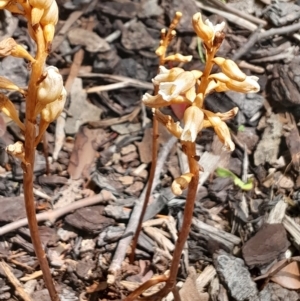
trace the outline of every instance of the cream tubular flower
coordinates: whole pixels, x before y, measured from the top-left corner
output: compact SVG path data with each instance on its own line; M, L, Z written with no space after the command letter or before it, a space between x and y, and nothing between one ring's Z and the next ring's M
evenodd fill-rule
M41 112L41 119L47 122L48 123L50 123L57 119L61 113L63 111L67 96L67 92L65 88L63 86L62 92L58 99L55 100L55 101L48 104L45 107Z
M233 151L235 148L235 146L231 138L230 132L225 122L221 120L221 118L214 113L206 110L205 109L204 113L210 124L213 128L220 140L224 145L227 150Z
M9 99L8 97L3 94L0 93L0 111L1 111L6 115L12 119L20 128L20 129L24 131L25 129L25 128L24 124L20 121L17 110L16 109L14 105Z
M188 188L188 186L191 181L193 177L193 174L191 173L186 173L182 175L174 180L172 184L171 189L173 194L178 196L182 194L183 190Z
M38 102L42 103L43 104L47 104L52 102L59 98L62 92L63 88L63 80L57 68L53 66L47 66L44 73L44 79L39 83L38 88L37 94Z
M204 114L201 109L200 109L196 106L190 106L185 110L183 119L184 123L184 126L183 131L180 138L181 141L186 141L195 142L196 139L198 134L201 130L203 127Z
M203 22L201 13L197 13L193 15L193 17L192 21L194 29L196 33L204 42L208 42L212 40L214 36L214 31L210 26Z
M46 9L45 9L41 19L40 22L41 23L46 44L47 44L51 43L54 37L55 29L55 25L57 24L58 20L58 6L56 2L57 1L53 1L51 5Z
M27 51L27 50L20 45L16 43L16 41L12 38L6 38L0 42L0 56L6 56L10 55L15 57L22 58L26 59L32 63L36 61L35 60Z
M55 0L29 0L29 4L30 4L32 8L31 13L31 25L34 26L40 22L45 11L46 10L48 9Z
M184 69L177 67L170 69L168 69L163 66L159 66L159 74L154 77L156 78L152 79L153 84L158 85L162 82L170 82L175 80L175 79L179 74L184 72Z
M260 87L258 83L259 78L255 76L247 76L245 80L242 82L240 82L232 80L226 83L226 85L229 89L237 92L248 93L256 93L260 91Z
M40 141L44 133L48 127L50 123L56 120L62 112L63 111L67 96L67 92L64 87L62 91L62 92L58 99L55 100L55 101L48 104L43 108L40 114L41 115L39 127L39 133L35 140L35 147Z
M164 82L160 83L159 88L158 94L161 95L164 100L169 101L184 93L190 89L195 85L196 81L195 77L192 72L186 71L181 73L177 76L173 82Z
M223 22L214 26L207 18L205 22L203 22L201 13L196 13L193 17L193 26L196 33L204 42L207 46L211 47L216 33L218 32L222 32L223 31L225 26L225 22Z
M213 60L221 69L223 73L229 77L231 79L241 82L245 80L246 78L246 74L242 72L235 62L229 59L225 59L221 57L215 57Z
M209 79L214 79L218 82L222 83L226 85L227 89L225 90L225 88L220 84L214 89L218 92L230 90L243 93L255 93L259 92L260 88L259 84L257 82L259 78L255 76L246 76L245 80L240 82L229 78L228 76L223 73L217 73L209 76Z
M171 102L165 101L160 94L153 96L147 93L145 93L142 98L143 103L147 106L153 108L159 108L168 106L171 104L181 104L185 103L190 104L188 97L185 97L180 95L175 98L173 98Z

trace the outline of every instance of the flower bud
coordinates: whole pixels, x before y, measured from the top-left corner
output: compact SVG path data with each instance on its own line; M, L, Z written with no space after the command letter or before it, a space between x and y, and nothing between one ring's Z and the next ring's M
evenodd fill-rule
M25 94L25 91L19 87L11 81L8 79L4 77L1 77L0 75L0 89L4 89L17 91L23 94Z
M48 44L52 42L54 37L55 29L55 25L57 24L58 20L58 7L56 1L53 1L49 8L45 9L41 19L40 22L42 26L43 30L43 32L46 44Z
M191 61L193 57L192 55L186 56L183 55L179 53L165 57L164 61L166 62L169 61L175 61L184 63L189 62Z
M40 141L41 140L44 133L48 127L50 123L57 119L62 112L63 111L67 96L67 92L65 88L63 87L62 93L58 99L46 105L41 111L40 116L39 133L35 140L35 146L37 146Z
M185 110L183 119L184 123L184 126L183 131L181 135L180 140L185 141L195 142L196 139L198 134L201 130L203 127L204 114L201 109L196 106L190 106Z
M0 9L4 9L6 5L11 1L9 0L1 0L0 3Z
M213 39L214 35L214 32L212 28L203 22L201 13L197 13L193 15L193 17L192 21L194 29L198 37L199 37L205 42L207 42Z
M221 24L213 25L207 18L203 23L201 13L196 13L193 17L193 26L196 33L203 41L206 46L210 49L213 47L215 47L219 48L220 44L221 41L217 43L214 43L214 39L217 33L221 33L223 30L225 26L225 22L219 23Z
M184 93L190 89L195 85L196 81L195 77L192 72L186 71L181 73L177 76L173 82L164 82L160 83L159 88L158 94L160 94L166 101L170 101L174 98L175 98L179 95Z
M246 74L242 72L235 62L229 59L225 59L221 57L215 57L213 60L221 69L223 73L229 77L231 79L241 82L245 80L246 78Z
M51 6L53 2L57 2L54 0L29 0L29 4L30 4L32 8L31 13L31 25L34 26L40 22L45 10L46 10Z
M49 66L45 68L45 71L43 75L43 79L41 81L38 85L37 92L37 99L39 104L45 105L54 101L59 98L62 92L63 88L63 80L57 68L53 66Z
M66 89L63 86L62 92L58 99L46 105L44 109L41 112L41 119L47 122L48 123L50 123L57 119L63 110L66 101L67 93Z
M159 57L160 57L165 54L166 50L166 47L164 45L160 45L155 52L155 54Z
M0 42L0 56L4 56L5 57L9 55L13 55L12 56L26 59L31 62L35 62L35 60L21 45L17 44L15 40L12 38L6 38Z
M22 161L24 161L25 157L25 151L24 146L22 142L19 141L11 145L8 145L6 148L7 153L21 160Z
M173 194L178 196L182 194L183 191L181 190L187 189L189 184L191 181L194 175L191 173L186 173L182 175L174 180L172 184L171 189Z
M24 124L20 121L17 110L16 109L12 102L10 101L8 97L3 94L0 93L0 110L6 115L12 119L20 128L20 129L24 131L25 129L25 128Z

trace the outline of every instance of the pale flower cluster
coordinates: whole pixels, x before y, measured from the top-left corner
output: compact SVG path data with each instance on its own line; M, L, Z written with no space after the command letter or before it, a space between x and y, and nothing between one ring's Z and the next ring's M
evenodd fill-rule
M224 120L231 118L237 113L237 108L229 112L216 114L198 107L194 103L196 97L204 98L209 93L214 91L221 92L230 90L245 93L255 93L259 91L258 78L253 76L242 76L242 72L234 62L229 60L224 60L220 66L221 70L225 73L219 73L210 75L208 84L204 94L196 94L196 84L199 85L201 81L202 72L197 70L189 71L185 71L180 68L174 68L169 70L161 65L159 73L153 80L153 84L158 85L158 91L157 95L153 96L147 93L143 95L142 100L145 105L154 108L159 108L176 104L185 104L189 107L185 110L183 119L184 123L184 127L180 135L179 140L195 142L197 136L203 127L213 127L221 141L223 142L225 147L230 150L234 150L234 145L231 140L228 128ZM226 65L232 65L232 69L226 70ZM235 71L239 75L235 76ZM239 82L237 79L243 79ZM223 64L224 68L222 69Z
M58 7L55 0L0 0L0 9L7 9L15 13L23 14L28 20L28 29L31 36L37 43L41 42L46 44L46 50L50 49L54 34L55 26L58 20ZM35 117L40 114L40 124L39 135L36 139L36 145L50 123L56 119L64 109L67 93L63 85L63 80L58 69L54 66L49 66L44 68L44 72L37 82L37 94L35 110ZM6 38L0 42L0 56L4 57L9 55L28 60L32 65L37 61L20 45L12 38ZM0 110L14 120L24 132L25 126L20 120L17 112L12 102L4 94L0 93ZM18 91L26 97L27 91L19 87L4 77L0 77L0 88ZM41 40L44 35L44 40L36 41L35 32L39 25L42 30Z
M45 41L48 46L52 41L54 36L55 30L55 26L58 21L58 6L55 0L0 0L0 9L6 9L14 13L26 15L30 14L31 15L26 17L31 21L28 25L28 29L31 36L34 40L34 29L37 24L40 24L43 30Z
M215 56L225 36L223 32L226 23L223 22L214 26L209 20L203 22L201 14L198 13L193 16L193 26L198 37L202 39L206 54L206 65L203 71L196 70L186 71L182 68L176 67L168 69L163 66L159 66L159 73L152 79L153 83L156 87L157 95L152 95L148 93L143 95L142 100L145 105L152 108L157 120L165 125L171 134L175 136L183 143L195 143L197 137L203 128L212 127L226 149L232 151L236 147L231 139L230 131L225 121L234 117L238 111L237 107L225 113L215 113L204 109L203 105L205 97L210 93L217 92L234 91L244 93L255 93L259 91L258 77L252 76L248 76L242 72L234 61L220 57ZM179 103L184 110L183 114L182 127L180 121L174 121L172 117L164 114L158 109L168 106L178 105ZM187 188L193 176L191 173L187 173L174 180L172 187L173 194L181 194L181 190ZM217 65L221 71L217 73L211 74L213 65ZM165 49L163 43L158 49L159 54ZM187 56L183 56L184 62L187 60ZM181 57L177 54L172 57Z

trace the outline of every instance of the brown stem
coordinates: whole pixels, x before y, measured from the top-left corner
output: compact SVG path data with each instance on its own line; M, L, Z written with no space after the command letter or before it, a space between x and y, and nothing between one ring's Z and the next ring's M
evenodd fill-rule
M152 144L152 161L149 176L148 184L146 193L141 213L139 219L138 224L132 243L132 248L130 256L130 262L133 263L134 261L135 252L139 235L141 231L143 221L149 201L150 197L152 191L153 181L155 174L156 166L157 162L158 142L157 143L158 137L158 122L155 114L153 114L153 123Z
M170 272L169 276L163 289L151 296L143 299L149 301L158 301L160 300L173 290L176 284L176 279L180 262L182 252L190 231L190 227L191 227L194 208L195 198L196 197L199 179L199 165L195 158L196 154L196 150L195 143L189 142L182 142L183 149L187 155L189 164L190 172L194 174L193 178L189 184L186 202L183 219L182 227L179 233L175 248L171 265ZM129 295L124 301L131 301L135 300L137 296L147 289L153 285L153 280L151 279L144 283L142 287L140 287ZM162 277L159 282L164 281Z
M203 95L202 102L200 102L199 103L200 97L198 101L196 98L195 105L196 105L200 108L204 107L203 106L203 104L204 94L208 84L208 77L210 74L214 64L212 60L213 60L217 51L217 48L213 48L211 52L207 52L206 55L206 63L205 68L201 77L201 82L197 90L197 94L199 93L203 93Z
M38 230L38 226L36 217L35 206L33 191L33 172L35 153L35 139L36 135L35 124L35 110L37 95L37 82L42 74L46 59L48 54L46 50L42 29L39 25L35 30L37 46L36 62L32 64L32 70L30 80L28 86L28 94L26 100L26 111L25 134L25 162L23 165L24 175L23 173L24 190L25 204L28 221L28 225L30 230L31 238L40 267L42 271L45 284L49 292L52 301L58 301L60 300L55 288L52 278L47 259L42 246Z

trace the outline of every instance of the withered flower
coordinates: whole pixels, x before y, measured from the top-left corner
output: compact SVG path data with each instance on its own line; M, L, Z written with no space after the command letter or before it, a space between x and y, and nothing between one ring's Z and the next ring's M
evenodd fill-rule
M7 153L21 160L22 161L24 161L25 157L25 151L24 146L22 142L19 141L15 143L7 146L6 149Z
M174 180L172 184L171 189L173 193L173 194L178 196L182 194L183 190L187 189L188 186L192 179L194 175L191 173L186 173L182 175Z
M1 93L0 94L0 110L6 115L12 119L24 132L25 128L24 124L20 121L17 110L16 109L14 105L9 99L8 97Z

